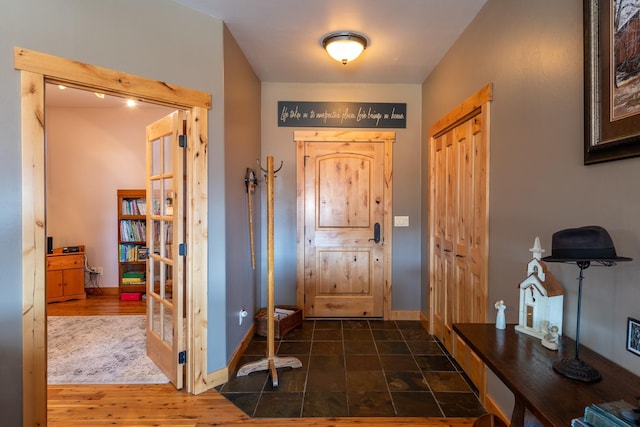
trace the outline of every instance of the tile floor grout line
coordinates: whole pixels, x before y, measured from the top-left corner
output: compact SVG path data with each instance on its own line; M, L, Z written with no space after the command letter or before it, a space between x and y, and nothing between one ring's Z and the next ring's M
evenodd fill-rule
M472 384L468 378L466 373L449 352L441 341L435 337L433 337L438 346L443 353L455 369L455 372L461 375L466 384L474 395L479 399L479 390Z
M401 335L405 343L409 349L409 351L417 366L427 387L429 392L434 400L441 414L441 416L445 417L445 413L440 404L431 385L428 381L425 375L424 371L418 362L416 356L407 343L405 335L401 331ZM429 335L432 339L432 336L429 332ZM427 356L429 355L424 355Z
M347 416L351 416L349 401L349 392L347 371L346 350L346 343L344 333L344 323L340 320L340 329L342 340L342 359L344 367L345 387L345 402L346 406Z
M385 368L382 359L377 343L374 335L374 343L380 364L384 379L392 406L395 417L399 416L399 412L397 406L390 388L389 381L387 380ZM394 320L393 322L396 327L396 330L402 335L397 324Z
M258 409L260 403L262 399L267 382L269 379L269 375L268 373L265 377L264 381L260 390L253 413L252 418L256 418L256 413Z
M315 333L316 320L313 321L313 326L311 334L311 341L309 347L309 354L307 360L307 364L305 378L303 386L302 395L301 405L300 410L300 418L305 418L303 417L304 411L304 405L307 389L309 374L310 370L311 356L313 350L313 346Z

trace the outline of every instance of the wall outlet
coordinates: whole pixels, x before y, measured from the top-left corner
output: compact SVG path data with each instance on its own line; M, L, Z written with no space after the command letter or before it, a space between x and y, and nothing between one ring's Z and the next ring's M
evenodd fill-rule
M99 275L103 275L103 267L94 267L93 266L92 271Z

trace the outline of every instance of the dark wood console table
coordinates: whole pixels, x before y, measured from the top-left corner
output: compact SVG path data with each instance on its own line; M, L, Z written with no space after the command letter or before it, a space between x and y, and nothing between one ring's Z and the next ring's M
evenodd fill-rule
M562 336L558 351L551 351L542 346L539 339L516 331L510 323L505 330L497 330L494 324L454 324L453 329L458 335L513 393L515 397L515 405L510 426L520 427L524 425L525 409L529 410L540 422L547 426L570 426L571 420L584 415L584 408L592 404L622 399L632 404L637 404L636 397L640 395L640 378L627 370L581 345L580 350L580 359L592 365L602 374L602 381L595 383L586 383L566 378L553 371L552 365L556 360L575 357L575 341Z

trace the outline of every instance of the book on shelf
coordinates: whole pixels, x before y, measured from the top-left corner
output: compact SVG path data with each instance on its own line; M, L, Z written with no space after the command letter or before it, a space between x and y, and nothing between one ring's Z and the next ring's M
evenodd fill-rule
M121 281L122 284L144 284L147 282L143 279L129 278L122 278Z
M146 283L146 273L143 271L127 271L122 273L121 282L123 284L142 284Z
M146 261L148 257L148 247L139 245L126 243L119 245L119 262L129 262Z
M122 203L121 210L122 215L146 215L146 199L142 198L136 199L122 199Z
M163 224L159 221L154 221L152 229L151 237L154 242L160 242L162 237L164 236L164 240L167 245L173 242L173 225L170 221Z
M142 242L146 241L146 224L144 220L120 220L121 241L126 242Z
M146 215L146 199L142 198L141 199L137 199L137 203L138 213L140 215Z
M122 208L121 210L123 215L137 215L138 213L136 199L122 199Z
M126 278L144 278L146 273L143 271L127 271L123 273L122 276Z
M640 423L632 419L638 408L623 400L594 404L585 408L584 421L595 427L639 427Z

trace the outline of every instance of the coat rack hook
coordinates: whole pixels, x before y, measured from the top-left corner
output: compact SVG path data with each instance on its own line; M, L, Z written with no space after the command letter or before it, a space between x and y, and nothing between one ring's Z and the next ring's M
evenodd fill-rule
M261 166L260 161L261 160L257 159L257 163L260 169L266 174L268 173L267 169L265 169ZM281 161L281 163L278 169L274 170L274 174L275 174L281 170L283 166L283 161Z
M256 161L256 165L257 164L259 169L266 174L267 172L268 171L261 166L260 159L257 159Z
M281 163L278 169L274 170L274 174L278 172L282 169L283 165L283 161L281 161Z

